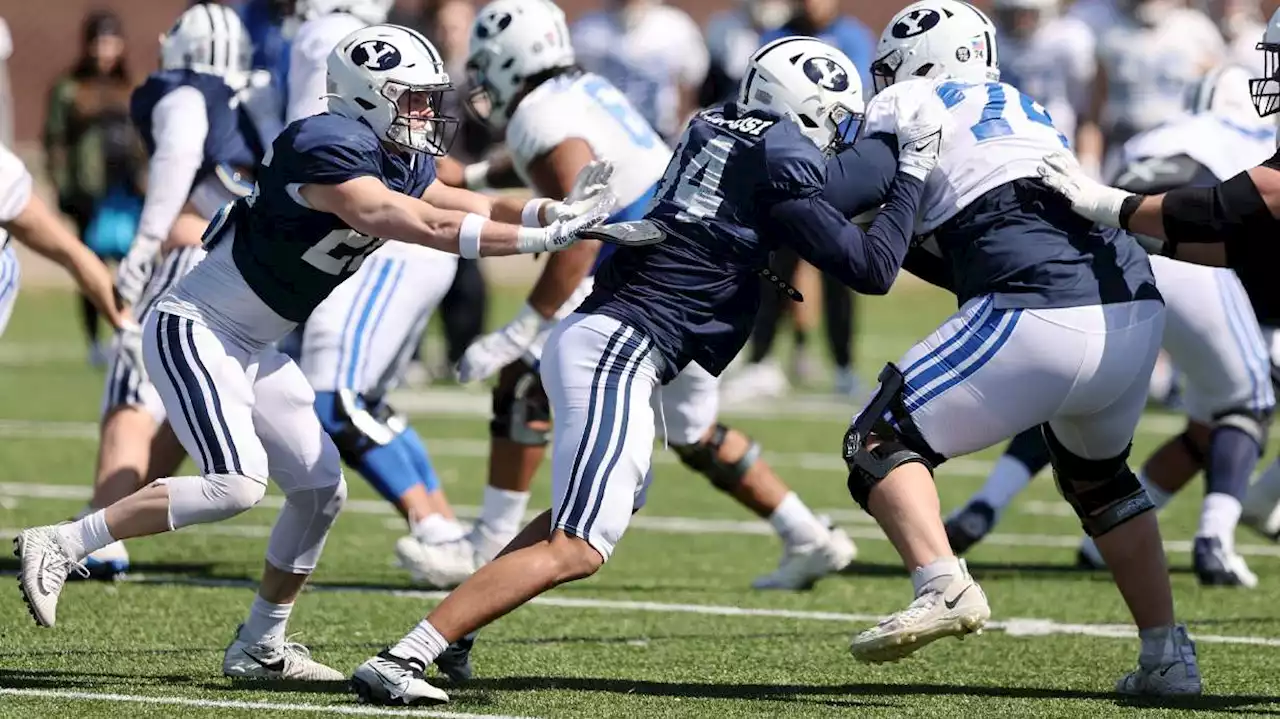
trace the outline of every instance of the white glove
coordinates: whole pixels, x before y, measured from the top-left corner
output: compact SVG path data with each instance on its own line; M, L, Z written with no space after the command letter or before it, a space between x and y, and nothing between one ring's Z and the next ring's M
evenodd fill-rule
M563 202L553 202L546 207L546 218L549 225L558 221L576 218L590 211L601 199L607 190L614 171L614 165L606 160L594 160L583 167L577 176L573 187Z
M605 192L596 199L593 204L584 214L570 219L557 221L543 228L520 228L517 242L517 251L522 254L531 254L543 252L554 252L564 250L578 241L582 231L602 224L612 212L616 199L611 192Z
M129 368L135 370L144 380L147 375L143 358L143 344L142 327L134 321L130 320L117 330L113 338L111 351Z
M1044 184L1067 199L1076 213L1094 222L1113 227L1120 227L1120 213L1122 204L1130 193L1101 184L1090 178L1071 154L1064 152L1056 152L1044 157L1037 170Z
M943 125L949 118L945 105L932 93L901 93L895 99L895 117L897 121L895 133L899 143L898 167L899 171L923 181L937 164L941 147Z
M519 359L534 342L549 321L530 306L526 304L511 322L500 329L481 337L469 345L456 368L457 381L468 383L485 379L492 376L504 367Z
M140 235L134 241L126 255L120 262L116 270L115 291L122 301L130 306L137 306L152 272L155 253L160 245Z

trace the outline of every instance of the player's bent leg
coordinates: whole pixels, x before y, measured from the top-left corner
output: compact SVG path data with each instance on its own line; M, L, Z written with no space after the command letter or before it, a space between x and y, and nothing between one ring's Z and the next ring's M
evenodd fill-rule
M1239 408L1217 414L1209 439L1205 468L1207 490L1193 547L1193 564L1200 583L1206 585L1257 587L1257 579L1242 557L1234 551L1234 534L1243 510L1242 503L1247 495L1250 479L1265 445L1270 412Z
M1024 431L1015 436L993 468L984 485L965 505L948 517L944 525L951 548L958 555L962 555L991 532L1003 511L1022 490L1028 486L1032 478L1049 463L1048 451L1038 426Z
M478 553L487 559L493 558L518 532L523 523L533 479L546 454L552 427L551 407L533 358L527 356L501 370L492 394L492 415L489 427L491 444L488 466L488 482L485 490L481 513L470 538Z

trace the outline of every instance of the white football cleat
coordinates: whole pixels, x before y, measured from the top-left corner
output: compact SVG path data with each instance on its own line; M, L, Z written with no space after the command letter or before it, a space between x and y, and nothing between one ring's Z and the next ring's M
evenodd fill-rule
M950 636L961 638L970 633L980 633L991 613L984 592L968 573L964 560L959 560L960 573L944 583L937 582L932 586L926 586L907 608L883 620L877 625L855 636L849 649L856 660L874 663L899 660L938 639Z
M817 543L786 549L777 569L754 580L751 586L755 589L803 590L812 588L818 579L846 568L857 556L856 546L843 529L832 528L824 539Z
M782 368L773 362L767 360L757 363L750 363L724 381L721 386L721 394L727 402L743 402L755 399L780 397L788 391L790 384Z
M92 579L110 580L120 578L129 570L130 564L129 555L122 541L115 541L86 556L83 562Z
M1230 548L1221 538L1198 536L1193 539L1193 567L1201 586L1237 586L1247 588L1257 588L1258 578L1250 569L1243 557Z
M252 644L241 639L238 628L236 637L224 653L223 674L228 677L246 679L307 681L312 682L340 682L346 680L344 674L312 659L308 648L301 644L287 641L279 645Z
M59 538L55 524L23 530L14 540L14 553L19 559L20 568L18 582L24 601L37 624L43 627L54 627L56 620L57 603L69 573L73 571L82 576L88 576L85 567L67 554Z
M1203 691L1194 642L1188 636L1184 625L1178 624L1166 630L1163 636L1151 642L1144 641L1140 655L1137 669L1121 678L1114 687L1118 693L1129 695L1156 696L1199 696Z
M408 571L415 583L439 589L450 589L459 585L484 564L467 536L456 541L438 544L427 544L410 535L397 540L395 550L400 566Z
M358 667L354 672L350 682L351 689L356 693L360 702L384 705L423 705L447 703L449 699L447 693L427 682L423 675L426 667L415 659L407 659L391 654L389 650L384 650Z

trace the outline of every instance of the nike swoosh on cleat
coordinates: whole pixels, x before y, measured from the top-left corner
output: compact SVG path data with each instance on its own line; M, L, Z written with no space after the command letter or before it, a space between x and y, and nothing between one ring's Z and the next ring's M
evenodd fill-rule
M959 593L953 598L949 600L944 599L944 604L948 610L953 609L958 603L961 598L968 590L974 586L973 584L968 585Z
M285 669L285 663L284 659L277 660L276 662L268 663L261 660L245 650L241 650L243 654L257 664L270 671L281 672Z

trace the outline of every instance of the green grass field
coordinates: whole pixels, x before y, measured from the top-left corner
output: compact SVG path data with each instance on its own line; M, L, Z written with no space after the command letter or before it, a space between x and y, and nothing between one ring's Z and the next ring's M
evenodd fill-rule
M1121 601L1106 575L1072 568L1077 524L1047 478L1040 478L1009 512L996 537L972 553L969 566L989 594L996 625L980 637L938 643L905 662L879 667L856 664L847 653L848 636L909 601L910 586L890 547L848 497L838 447L853 405L828 399L820 412L789 402L725 416L761 440L768 459L809 504L849 529L861 549L856 565L803 594L758 593L748 589L751 578L773 568L780 548L766 527L656 448L657 474L648 503L610 564L592 579L556 591L483 631L475 652L478 680L453 692L453 703L431 713L362 708L343 687L237 684L220 677L221 654L251 599L275 505L257 508L227 523L129 543L135 567L131 582L69 585L63 596L56 630L35 628L13 583L14 560L0 558L0 717L275 717L302 713L498 717L945 717L1280 716L1280 549L1242 530L1239 541L1263 584L1258 590L1201 589L1193 579L1187 543L1194 531L1200 488L1176 500L1162 518L1180 615L1197 635L1207 695L1189 703L1130 704L1109 693L1115 679L1133 666L1138 646ZM69 294L24 294L0 348L0 535L67 518L82 506L91 478L101 377L84 365ZM403 523L353 474L352 501L338 522L311 590L299 602L291 628L326 663L348 671L413 625L440 595L416 590L392 563L391 547ZM439 410L415 417L454 504L471 510L480 502L486 446L485 393L448 387L419 393L404 404ZM948 314L951 300L929 290L907 288L861 305L860 368L868 378ZM953 507L979 486L994 451L944 466L937 477L945 508ZM1133 456L1139 460L1179 425L1172 415L1151 414L1141 426ZM546 507L549 481L542 476L531 509ZM501 320L517 296L501 296L493 319Z

